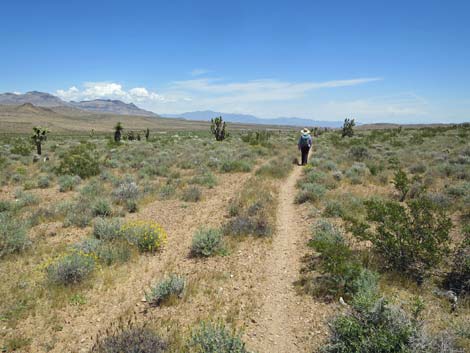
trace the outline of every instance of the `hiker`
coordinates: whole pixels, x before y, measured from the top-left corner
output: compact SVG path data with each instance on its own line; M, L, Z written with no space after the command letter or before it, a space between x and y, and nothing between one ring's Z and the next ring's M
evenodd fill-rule
M310 134L310 131L306 128L305 128L301 130L301 135L299 138L298 143L298 147L301 152L301 165L305 165L307 164L309 151L312 145L312 138Z

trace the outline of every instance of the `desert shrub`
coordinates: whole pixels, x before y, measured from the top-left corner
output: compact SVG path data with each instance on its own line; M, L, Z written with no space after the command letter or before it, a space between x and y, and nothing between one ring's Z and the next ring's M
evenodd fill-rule
M180 298L183 296L184 290L186 286L186 281L184 277L172 274L162 280L150 289L150 292L145 294L146 301L151 305L158 306L168 301L172 298Z
M326 204L325 208L323 212L323 216L328 217L340 217L344 215L345 213L342 203L336 200L328 200Z
M324 195L326 191L325 187L319 184L313 183L304 183L306 184L302 184L301 188L297 195L296 194L295 202L299 204L301 204L307 202L315 202L320 200Z
M176 193L176 189L174 185L168 184L166 184L159 188L158 193L158 198L164 200L169 199Z
M112 193L115 200L119 203L126 203L126 202L134 200L134 201L138 199L139 195L139 189L137 185L134 181L128 180L127 181L121 182L118 187L114 189Z
M444 209L448 209L451 205L451 199L446 195L442 193L436 192L429 192L422 196L427 199L438 207Z
M109 202L105 199L98 199L93 203L92 208L92 213L95 217L97 216L106 217L111 216L112 212L111 206L110 206Z
M119 241L112 242L101 242L99 247L97 247L95 254L99 261L104 264L108 266L117 263L122 263L126 262L130 259L131 255L131 251L127 242Z
M240 334L234 331L229 330L221 323L201 322L199 326L192 331L188 346L188 352L193 353L248 353L244 343L241 338Z
M14 193L17 201L17 207L19 208L36 205L39 204L39 198L35 195L34 194L21 191L18 191Z
M444 282L444 286L458 294L470 294L470 235L467 235L460 245L454 253L452 266L450 271L446 275Z
M362 161L368 158L370 158L370 155L368 149L364 146L359 146L361 145L357 146L352 146L349 151L348 153L351 158L356 161Z
M94 238L87 238L83 240L70 246L71 250L81 254L88 255L94 254L101 245L101 240Z
M166 233L161 226L154 222L148 221L138 221L130 221L126 223L121 227L121 231L124 237L132 244L136 246L142 252L153 252L158 251L162 247L165 242L167 237Z
M191 255L198 257L208 257L222 252L224 248L223 237L221 231L217 229L199 229L194 235L192 240L191 251Z
M328 344L321 348L321 352L328 353L387 352L400 352L405 353L410 351L412 339L416 332L417 328L414 322L404 311L397 307L389 305L386 300L382 298L375 301L369 301L365 307L362 305L353 305L352 311L341 315L334 319L330 326L330 336Z
M427 333L424 329L418 331L416 335L411 338L411 353L463 353L466 351L457 347L457 341L456 337L452 332L446 331L431 334Z
M51 187L50 186L50 177L46 175L43 175L38 179L37 186L38 187L43 189Z
M9 214L3 211L0 215L0 258L8 254L20 252L27 248L31 243L27 233L27 224L14 218Z
M314 259L314 267L320 271L322 276L314 280L319 284L314 290L314 294L319 295L324 295L328 297L350 296L355 292L354 283L361 273L362 268L359 262L355 259L351 250L340 230L336 228L330 223L324 220L320 220L313 226L313 238L308 244L321 255Z
M408 170L413 174L420 174L425 173L427 169L425 164L424 164L421 162L414 164L409 167Z
M131 323L124 324L121 322L107 330L96 338L93 346L89 353L161 353L166 352L168 346L166 343L157 333L150 329L145 327L138 327Z
M333 179L337 181L340 181L343 177L343 173L340 171L334 171L332 174Z
M365 202L367 213L366 220L372 223L374 227L369 224L352 221L351 231L357 236L362 239L371 241L375 251L383 257L385 267L411 275L420 281L426 272L437 265L448 251L449 233L452 223L445 213L443 209L424 198L409 201L406 206L394 201L386 201L375 199L369 200Z
M467 196L465 195L470 195L470 182L464 182L466 183L462 183L449 186L446 190L449 195L455 198L462 197Z
M98 239L106 241L110 241L122 238L121 235L121 220L118 218L105 219L103 218L98 218L94 220L93 229L93 236Z
M220 171L225 173L238 172L250 172L252 168L252 166L249 162L242 160L227 160L229 161L224 161L220 167Z
M267 220L262 217L250 216L239 215L231 219L224 225L223 229L223 233L227 235L242 236L254 235L255 236L267 236L272 234L272 228L269 224Z
M92 176L98 175L100 171L98 159L96 157L92 145L88 144L80 144L80 145L72 147L63 154L59 165L56 170L59 175L77 175L84 179Z
M93 254L90 254L75 251L65 254L52 261L52 262L45 267L47 278L51 283L63 285L69 285L81 282L91 274L95 267L95 259Z
M181 197L182 200L188 202L196 202L200 201L202 197L202 193L200 189L196 187L189 187L185 189L182 194Z
M396 189L399 193L399 198L402 203L405 199L407 194L410 189L410 181L407 176L405 172L401 169L399 169L395 172L393 181L392 182Z
M81 179L78 175L76 176L67 175L63 175L58 178L59 190L60 192L64 192L73 190L81 181Z
M212 173L208 172L207 172L200 175L197 175L190 179L189 183L191 184L195 184L208 187L208 188L212 188L217 185L217 178Z
M0 200L0 213L9 211L13 209L13 206L11 202L7 200Z
M92 212L90 205L89 200L80 197L77 201L71 204L67 207L65 218L63 223L64 227L75 226L83 228L89 225L93 217Z
M292 168L293 164L291 158L285 157L278 158L267 163L262 166L256 171L256 175L265 176L277 179L281 179L286 178Z
M346 177L350 179L353 184L358 184L362 182L362 178L367 174L367 170L368 170L365 164L363 163L354 163L345 173Z
M17 155L26 156L30 155L32 150L32 146L30 142L25 139L21 138L15 140L14 139L12 148L10 150L11 153Z
M23 190L29 190L33 189L37 187L37 183L36 183L32 180L26 180L23 184Z

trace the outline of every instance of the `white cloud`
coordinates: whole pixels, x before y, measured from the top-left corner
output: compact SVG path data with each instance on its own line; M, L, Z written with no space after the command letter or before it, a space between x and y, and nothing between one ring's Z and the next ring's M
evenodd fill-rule
M131 102L148 102L157 101L164 102L167 98L155 92L150 91L143 87L135 87L128 90L125 90L121 84L112 82L87 82L83 84L82 90L74 86L73 86L66 90L58 89L55 94L66 101L76 100L74 101L82 100L105 99L118 99L128 103Z
M200 68L195 68L197 69L193 69L190 73L191 76L200 76L210 72L211 71L206 69Z

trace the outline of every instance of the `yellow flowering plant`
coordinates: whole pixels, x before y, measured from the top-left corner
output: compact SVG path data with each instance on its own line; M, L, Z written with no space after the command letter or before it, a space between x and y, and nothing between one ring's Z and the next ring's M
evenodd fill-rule
M154 252L160 249L166 241L167 235L163 228L157 223L152 221L138 220L130 221L126 223L121 227L121 231L124 237L132 244L138 247L139 251L144 252Z

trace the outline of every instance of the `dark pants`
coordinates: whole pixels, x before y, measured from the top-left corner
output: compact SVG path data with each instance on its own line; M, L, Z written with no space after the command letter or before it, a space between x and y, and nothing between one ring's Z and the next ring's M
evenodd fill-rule
M308 161L308 156L310 148L308 146L306 147L301 147L301 165L306 165Z

